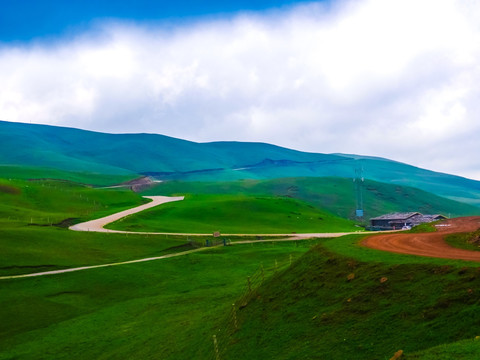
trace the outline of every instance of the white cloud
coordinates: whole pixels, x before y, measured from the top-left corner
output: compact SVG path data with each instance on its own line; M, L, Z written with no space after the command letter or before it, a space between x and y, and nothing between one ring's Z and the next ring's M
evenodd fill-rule
M183 24L174 30L137 24L105 23L102 28L55 44L35 44L15 47L4 44L0 51L0 119L71 126L109 132L155 132L197 141L230 140L263 141L307 151L357 153L382 156L437 170L459 174L480 179L480 161L476 159L479 109L480 51L480 5L477 1L433 0L362 0L302 5L287 11L237 15L229 19Z

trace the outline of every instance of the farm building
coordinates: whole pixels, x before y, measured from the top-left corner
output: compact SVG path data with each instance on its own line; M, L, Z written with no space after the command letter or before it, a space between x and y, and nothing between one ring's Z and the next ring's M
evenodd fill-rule
M370 219L371 227L381 229L383 230L400 229L406 226L410 227L425 223L431 222L439 220L446 219L446 217L442 215L424 215L418 212L407 212L403 213L392 213L373 218Z

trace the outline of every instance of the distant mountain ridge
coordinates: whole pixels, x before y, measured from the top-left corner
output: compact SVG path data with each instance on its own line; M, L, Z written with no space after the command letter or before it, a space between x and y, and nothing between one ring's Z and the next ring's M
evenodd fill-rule
M111 134L54 126L0 121L0 165L12 165L58 169L70 171L117 175L136 174L150 175L160 179L176 179L190 181L235 180L240 179L269 179L289 177L338 177L353 178L356 169L362 168L365 178L386 183L411 186L448 198L480 206L480 182L452 175L430 171L387 159L356 155L311 153L298 151L264 143L234 142L220 142L198 143L155 134Z

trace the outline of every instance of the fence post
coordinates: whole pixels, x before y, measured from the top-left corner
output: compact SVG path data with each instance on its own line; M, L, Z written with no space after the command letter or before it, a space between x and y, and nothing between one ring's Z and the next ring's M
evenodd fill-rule
M214 345L215 355L216 360L220 360L219 352L218 347L218 345L216 335L213 335L213 341Z
M234 322L235 330L238 330L238 325L237 321L236 310L235 304L236 303L232 304L233 310L233 318Z

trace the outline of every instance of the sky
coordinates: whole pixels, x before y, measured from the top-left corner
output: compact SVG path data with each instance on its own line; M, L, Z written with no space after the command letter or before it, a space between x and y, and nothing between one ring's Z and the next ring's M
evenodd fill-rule
M186 1L167 2L150 0L116 1L3 0L0 16L0 120L65 126L112 133L157 133L198 142L221 141L260 141L309 152L358 154L384 157L424 168L480 180L480 160L478 143L480 126L480 2L473 0L335 0L307 2L273 0L257 1Z

